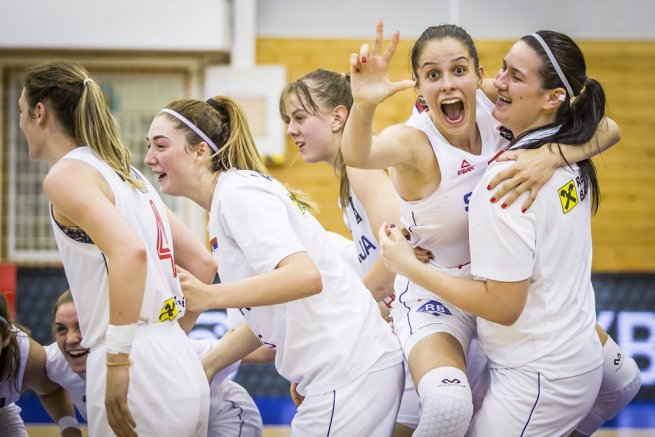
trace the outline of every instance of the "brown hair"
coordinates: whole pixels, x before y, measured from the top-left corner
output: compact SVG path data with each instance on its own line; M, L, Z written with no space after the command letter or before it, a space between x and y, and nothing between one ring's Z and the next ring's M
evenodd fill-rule
M14 328L14 326L18 327L25 332L29 334L28 330L16 324L12 319L6 298L4 293L0 293L0 315L4 320L0 320L0 341L4 342L4 338L9 338L9 343L0 356L0 381L10 380L14 386L16 391L20 391L18 376L21 359L20 349Z
M23 85L29 116L34 118L33 109L38 102L42 102L53 112L67 135L73 138L79 145L87 145L91 148L126 181L136 188L143 190L143 183L133 175L130 163L131 155L129 149L124 145L117 123L109 111L100 87L90 78L86 69L81 65L73 61L59 60L35 66L27 72Z

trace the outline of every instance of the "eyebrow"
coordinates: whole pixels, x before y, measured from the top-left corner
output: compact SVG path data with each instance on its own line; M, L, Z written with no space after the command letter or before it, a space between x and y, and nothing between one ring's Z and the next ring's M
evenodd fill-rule
M152 138L152 142L153 141L164 138L165 139L170 139L164 135L156 135ZM146 136L146 140L151 141L148 137L149 136Z
M514 66L508 64L506 60L507 59L503 59L503 64L506 69L510 70L519 74L524 77L526 77L526 75L524 71Z
M462 55L449 61L449 63L454 63L458 62L462 60L468 61L470 59L466 56ZM421 68L424 68L429 65L439 65L440 63L428 61L421 65Z

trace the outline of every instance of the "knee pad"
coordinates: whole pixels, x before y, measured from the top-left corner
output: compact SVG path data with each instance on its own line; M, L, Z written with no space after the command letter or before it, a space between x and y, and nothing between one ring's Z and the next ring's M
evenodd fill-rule
M588 415L581 421L576 430L582 435L591 435L601 427L604 422L613 418L635 397L641 386L641 375L637 364L632 358L626 357L624 353L612 339L609 338L603 348L603 374L601 386L599 392L592 408Z
M466 375L458 369L453 367L442 367L432 370L425 374L419 383L417 388L422 406L422 410L419 423L413 436L418 437L440 436L457 437L464 436L470 424L473 408L471 392Z

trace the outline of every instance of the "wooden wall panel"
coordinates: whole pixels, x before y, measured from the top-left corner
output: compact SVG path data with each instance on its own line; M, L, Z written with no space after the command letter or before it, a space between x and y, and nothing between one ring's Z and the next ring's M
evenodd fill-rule
M599 175L602 193L601 208L593 220L594 252L594 271L655 271L655 147L652 133L655 124L655 41L579 41L580 45L585 53L589 74L603 84L608 98L608 115L618 122L622 130L622 141L611 150L594 159ZM314 69L321 67L338 71L347 71L349 54L358 51L361 44L371 42L359 40L270 39L266 38L257 40L257 64L281 64L286 66L289 80L293 80ZM331 168L325 164L306 165L299 156L293 143L288 142L288 160L283 166L271 169L274 175L290 185L306 190L321 207L319 219L327 229L348 235L336 203L338 183ZM413 91L407 90L395 96L379 108L373 129L378 130L389 124L402 122L407 118L415 97ZM501 65L502 58L514 41L477 41L481 63L487 77L493 77ZM410 77L409 54L413 41L401 40L390 70L391 80L398 80Z

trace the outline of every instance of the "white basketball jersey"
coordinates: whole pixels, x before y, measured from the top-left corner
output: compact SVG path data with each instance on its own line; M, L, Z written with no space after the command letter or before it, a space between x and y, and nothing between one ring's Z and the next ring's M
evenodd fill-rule
M30 344L29 336L25 333L14 327L11 327L12 331L15 332L16 338L18 344L20 356L20 362L19 367L17 370L17 377L15 381L11 378L6 380L0 381L0 408L4 407L17 401L21 395L23 378L29 352Z
M56 343L52 343L44 347L46 354L46 372L49 379L58 384L67 391L80 415L86 420L87 419L86 398L86 380L73 371Z
M253 332L268 347L276 349L275 365L279 373L287 379L298 383L298 391L302 394L315 394L328 392L348 383L368 372L401 363L402 357L398 342L388 326L379 315L379 310L371 295L353 270L347 266L326 232L312 215L298 203L284 186L269 176L250 171L230 170L220 174L213 198L208 228L213 253L219 267L219 273L223 282L235 281L274 270L281 260L295 253L306 252L320 270L323 283L323 292L313 296L277 305L240 309Z
M399 198L402 225L410 232L412 245L432 251L434 257L433 264L439 267L450 268L466 265L470 262L468 220L469 201L472 192L486 170L489 160L508 143L498 133L498 122L490 115L494 105L479 89L476 98L476 121L481 136L482 146L481 155L475 155L450 145L438 130L429 116L429 112L414 113L405 124L425 132L428 137L438 161L441 174L441 182L436 191L423 200L409 202Z
M349 198L349 204L342 208L344 221L351 233L356 253L356 258L360 267L360 276L364 276L371 268L380 255L379 245L375 236L372 231L369 219L363 206L351 188L350 187Z
M155 323L160 321L175 320L184 313L184 303L175 265L171 234L165 206L152 186L138 170L132 168L133 175L143 183L146 192L139 191L126 182L87 146L75 148L61 159L78 159L92 166L100 172L112 190L116 207L142 241L147 253L147 271L144 296L139 319L140 323ZM109 320L108 277L109 261L99 249L90 241L78 241L64 232L51 214L51 222L65 271L78 312L80 328L83 335L82 347L92 348L104 336Z
M528 197L527 191L505 210L489 202L486 185L496 174L510 166L512 162L493 163L472 195L470 228L471 234L472 272L476 277L505 282L515 282L530 278L527 300L523 312L517 321L510 326L503 326L478 317L477 323L480 342L493 367L527 368L553 379L569 377L587 372L599 366L602 360L601 348L595 329L595 301L591 278L592 245L590 196L584 186L577 165L558 168L550 179L541 189L534 203L524 214L520 207Z

